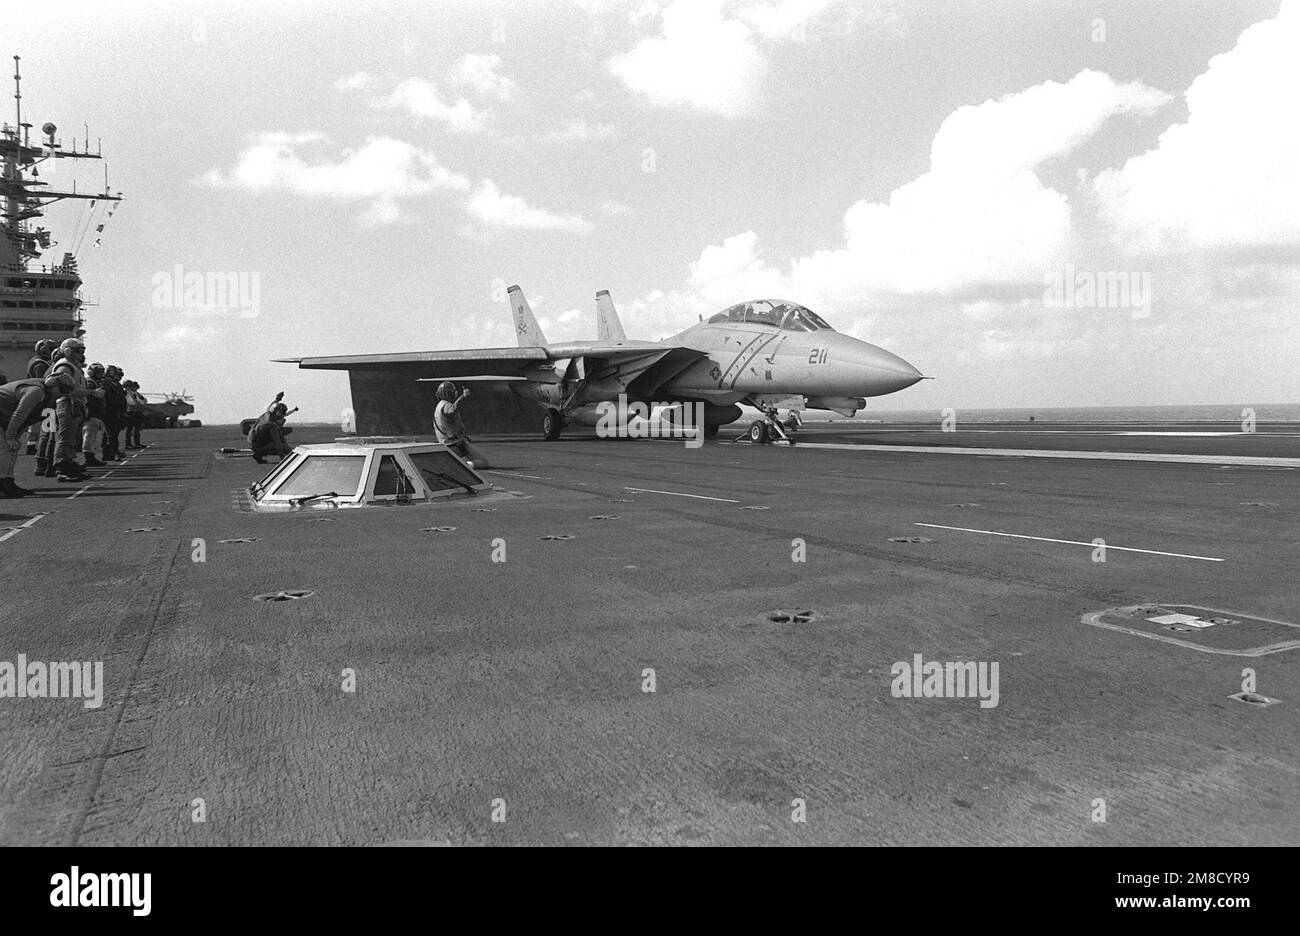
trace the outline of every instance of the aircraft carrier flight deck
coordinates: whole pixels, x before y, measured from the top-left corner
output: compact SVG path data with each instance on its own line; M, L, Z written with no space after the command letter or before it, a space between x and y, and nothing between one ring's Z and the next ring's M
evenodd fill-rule
M248 511L243 492L268 469L220 448L241 444L230 426L153 432L149 449L82 485L48 484L0 509L0 556L11 582L33 582L63 556L76 589L17 589L6 609L10 645L31 659L104 661L102 706L67 698L0 708L0 840L10 844L911 844L1296 845L1300 762L1297 490L1300 426L1119 426L983 425L944 434L927 425L806 424L794 448L710 442L695 450L673 440L481 438L499 495L451 504L265 515ZM931 692L929 663L970 665L965 693ZM329 441L338 429L302 427L294 442Z

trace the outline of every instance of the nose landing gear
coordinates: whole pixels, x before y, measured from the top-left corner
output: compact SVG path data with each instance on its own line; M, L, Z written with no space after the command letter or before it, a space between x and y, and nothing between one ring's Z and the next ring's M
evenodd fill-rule
M753 422L745 433L738 437L735 441L746 439L753 444L769 444L794 446L793 429L790 419L784 422L778 419L778 410L774 407L760 409L764 417ZM801 425L796 414L794 417L795 425Z

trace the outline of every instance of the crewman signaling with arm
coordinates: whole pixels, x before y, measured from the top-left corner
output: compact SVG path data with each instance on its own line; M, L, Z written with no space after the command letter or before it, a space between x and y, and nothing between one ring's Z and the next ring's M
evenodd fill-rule
M254 460L259 463L265 463L265 455L276 454L282 461L292 449L285 441L283 436L292 430L283 427L289 412L287 406L281 402L275 402L257 421L249 431L248 438Z
M458 395L454 384L445 380L437 388L436 395L439 401L435 409L434 418L435 433L438 440L468 462L471 468L484 469L491 467L486 457L468 438L459 406L471 395L467 388Z

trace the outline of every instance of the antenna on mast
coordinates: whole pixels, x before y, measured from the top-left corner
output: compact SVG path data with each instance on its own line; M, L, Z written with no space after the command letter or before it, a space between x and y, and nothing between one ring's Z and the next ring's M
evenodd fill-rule
M20 56L14 54L15 70L14 76L15 84L15 95L14 93L16 112L16 128L21 128L22 124L21 115L21 89L20 85L21 79L19 63L20 63Z

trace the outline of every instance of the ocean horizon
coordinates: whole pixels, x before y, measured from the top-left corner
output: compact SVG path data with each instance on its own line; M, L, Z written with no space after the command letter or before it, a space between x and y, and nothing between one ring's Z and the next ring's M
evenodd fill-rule
M958 423L1027 422L1032 416L1035 423L1240 423L1247 417L1247 409L1254 412L1256 423L1300 423L1300 403L1286 404L1213 404L1189 405L1053 407L977 408L955 408ZM868 400L868 406L852 420L889 423L923 422L943 419L943 413L938 409L872 410Z

